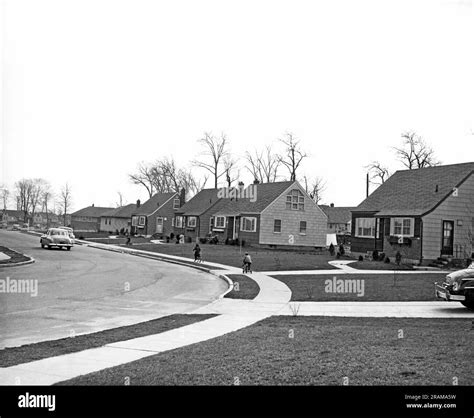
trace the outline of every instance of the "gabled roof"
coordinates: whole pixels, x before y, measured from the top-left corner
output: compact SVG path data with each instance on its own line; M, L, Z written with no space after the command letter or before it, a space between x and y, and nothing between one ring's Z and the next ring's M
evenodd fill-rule
M8 216L19 218L23 218L24 216L24 212L19 210L6 209L6 211L5 211ZM1 210L0 211L0 215L4 214L3 213L3 209Z
M217 196L218 189L204 189L199 192L179 209L177 211L178 213L190 216L199 216L207 210L219 200Z
M89 206L87 207L79 210L71 214L71 216L79 216L94 217L98 218L102 216L105 212L112 210L114 208L106 207Z
M247 186L256 188L253 197L232 199L228 198L222 198L218 204L213 208L215 210L214 215L231 216L236 216L243 213L260 213L267 207L295 182L291 181L283 181L285 182L263 183Z
M453 188L458 187L474 172L474 163L459 164L440 166L410 170L397 171L356 208L352 212L377 212L376 216L401 216L405 215L420 216L430 212L453 192Z
M132 211L132 214L141 215L149 215L153 213L175 195L179 194L175 192L168 192L166 193L157 193L139 207Z
M119 218L130 218L132 214L137 208L136 204L129 204L124 206L113 209L102 214L102 217Z
M328 218L328 223L342 224L346 224L351 221L351 211L355 209L355 207L337 207L326 205L320 205L320 207L327 216Z

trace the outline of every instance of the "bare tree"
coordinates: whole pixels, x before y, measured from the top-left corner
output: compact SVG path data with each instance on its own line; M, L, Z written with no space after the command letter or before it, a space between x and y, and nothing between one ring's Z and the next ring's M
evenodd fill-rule
M219 139L210 133L205 133L203 137L199 141L204 148L203 152L201 155L207 159L207 161L199 160L193 160L192 163L197 167L203 168L204 170L208 171L214 180L214 188L218 188L218 181L220 177L226 173L226 168L224 164L225 160L229 157L228 144L227 137L223 133Z
M119 207L123 207L124 205L124 200L123 193L119 191L117 192L118 196L118 202L116 202L116 206Z
M6 211L8 204L10 196L10 192L8 188L4 187L0 187L0 197L4 211Z
M402 133L402 146L399 148L394 148L397 157L404 166L409 169L415 169L439 165L440 163L435 156L434 150L418 135L414 132L409 131Z
M316 177L309 180L306 175L303 178L303 182L306 192L317 205L321 201L323 192L326 188L326 184L325 180L321 177Z
M17 209L23 212L23 221L26 223L28 220L29 213L31 208L34 191L34 184L32 179L21 179L15 183L16 194L17 202Z
M225 171L227 187L231 187L233 182L237 181L239 179L240 175L240 171L237 166L236 161L227 156L224 162Z
M46 223L48 229L50 225L50 214L49 203L53 196L52 192L51 191L49 183L47 183L42 193L41 198L42 209L46 214Z
M138 185L142 185L146 189L148 193L150 198L152 197L155 191L154 184L154 175L153 168L146 164L142 162L138 165L137 172L133 174L129 174L129 178L132 183Z
M368 169L371 182L378 185L383 184L390 176L390 172L388 168L380 162L378 161L374 161L365 167Z
M246 168L259 183L267 183L276 182L278 170L281 164L280 158L272 150L272 146L266 146L264 150L259 151L255 150L253 154L247 151L245 155L245 158L247 162Z
M59 205L60 211L63 217L63 222L66 227L66 220L68 212L70 209L72 205L72 195L71 188L67 182L62 188L60 193L58 205Z
M288 170L290 174L290 181L295 181L297 177L297 171L303 159L307 157L307 155L301 148L299 144L299 140L296 140L292 133L286 133L286 137L279 140L285 145L285 155L280 156L279 160Z

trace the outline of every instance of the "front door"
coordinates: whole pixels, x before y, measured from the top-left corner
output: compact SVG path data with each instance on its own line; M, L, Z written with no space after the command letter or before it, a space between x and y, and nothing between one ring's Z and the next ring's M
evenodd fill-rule
M156 233L162 234L163 232L163 217L157 217L156 220Z
M454 221L443 221L442 242L441 255L453 255L454 239Z

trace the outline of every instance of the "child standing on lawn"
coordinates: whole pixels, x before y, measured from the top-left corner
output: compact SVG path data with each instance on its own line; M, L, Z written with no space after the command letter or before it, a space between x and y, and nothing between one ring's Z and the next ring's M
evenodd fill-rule
M202 262L201 255L201 249L199 245L199 244L196 243L195 247L193 248L194 256L194 262Z

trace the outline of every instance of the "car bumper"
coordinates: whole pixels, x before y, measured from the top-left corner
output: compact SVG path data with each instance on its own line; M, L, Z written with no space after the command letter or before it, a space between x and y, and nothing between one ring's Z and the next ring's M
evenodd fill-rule
M463 295L459 295L451 293L444 285L440 285L437 283L435 283L435 294L437 298L443 299L447 301L465 301L465 296Z

